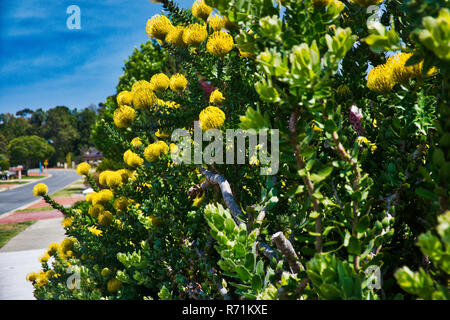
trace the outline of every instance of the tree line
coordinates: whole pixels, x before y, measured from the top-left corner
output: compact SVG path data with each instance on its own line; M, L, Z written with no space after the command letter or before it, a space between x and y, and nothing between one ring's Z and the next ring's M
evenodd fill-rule
M76 109L71 109L65 106L59 106L46 110L41 109L33 110L26 108L18 111L14 114L10 113L4 113L0 114L0 169L7 170L10 166L23 165L25 169L37 167L40 161L48 160L49 166L53 166L60 162L65 161L68 154L73 160L81 156L82 152L93 145L91 138L91 128L95 122L99 108L95 104L80 110Z

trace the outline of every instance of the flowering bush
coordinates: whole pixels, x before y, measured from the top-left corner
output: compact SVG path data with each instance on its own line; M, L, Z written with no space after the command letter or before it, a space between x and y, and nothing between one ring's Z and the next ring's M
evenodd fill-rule
M68 238L60 245L52 244L42 262L42 271L27 277L34 283L36 297L42 299L301 299L390 299L418 297L428 299L448 299L449 248L450 113L448 96L450 19L448 10L437 4L418 5L416 1L387 1L382 11L378 1L289 1L197 0L190 11L180 10L173 1L160 1L167 15L157 15L148 20L146 31L167 53L180 61L179 69L171 74L160 73L135 82L130 89L117 94L113 122L102 121L103 129L117 146L126 151L119 160L124 169L102 171L96 183L86 164L79 164L78 171L86 176L95 191L71 209L58 206L42 191L35 191L66 215L64 225ZM273 143L268 151L258 144L259 159L255 159L251 149L245 152L250 162L227 164L206 161L207 156L221 156L210 145L230 146L218 136L207 133L239 128L265 134L270 130L279 130L279 168L262 174L262 153L277 154ZM190 158L191 150L171 139L178 128L195 133L200 129L211 143L203 149L196 139L187 141L200 165L176 161L179 156ZM233 150L231 158L239 158L239 150ZM211 16L214 7L219 15Z

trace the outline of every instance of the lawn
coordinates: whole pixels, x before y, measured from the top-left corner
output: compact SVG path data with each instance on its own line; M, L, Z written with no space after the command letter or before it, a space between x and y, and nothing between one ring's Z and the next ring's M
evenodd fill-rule
M0 224L0 248L4 246L10 239L24 230L31 225L37 221L24 221L26 222L12 223Z

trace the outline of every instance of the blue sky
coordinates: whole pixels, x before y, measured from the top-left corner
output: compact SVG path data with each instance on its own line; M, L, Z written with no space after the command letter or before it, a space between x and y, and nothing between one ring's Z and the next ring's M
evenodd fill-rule
M162 4L154 4L147 0L59 0L55 1L41 0L0 0L0 113L13 113L26 107L34 110L38 108L46 109L61 105L79 109L104 101L107 96L115 93L115 89L125 60L129 57L135 47L148 40L145 30L146 21L153 15L162 11ZM69 16L65 11L69 5L78 5L81 10L81 30L69 30L66 25L66 21ZM182 0L177 2L184 8L190 7L194 0Z

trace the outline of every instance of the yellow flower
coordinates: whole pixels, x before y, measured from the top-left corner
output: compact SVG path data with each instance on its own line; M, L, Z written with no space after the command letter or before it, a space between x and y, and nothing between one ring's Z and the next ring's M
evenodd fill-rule
M126 211L128 204L128 200L127 198L122 196L122 197L117 198L114 202L113 206L115 210L117 210Z
M319 132L323 131L323 129L316 125L315 120L313 120L313 122L311 126L313 130L314 131Z
M193 15L198 18L205 20L207 19L212 12L213 10L213 8L207 5L206 4L204 0L196 0L192 6L191 10Z
M188 83L188 82L185 76L179 73L175 73L177 74L172 75L170 79L170 89L175 92L179 92L183 91L186 87Z
M136 89L133 95L133 106L137 109L143 109L152 107L153 104L156 103L157 99L156 95L154 94L153 90L150 89L146 87L141 87L137 89Z
M216 31L210 36L209 36L206 47L208 52L209 52L214 55L218 56L222 56L226 54L233 49L234 45L233 37L228 33L224 31Z
M100 213L98 217L98 223L103 226L107 226L112 222L113 218L113 216L111 212L109 211L105 211L101 213Z
M151 86L150 82L149 82L145 80L138 80L140 81L136 81L132 86L131 92L134 96L134 94L138 89L145 88L151 90L152 90L152 86Z
M392 77L392 69L388 67L384 64L382 64L370 69L367 80L367 86L370 90L375 91L381 93L385 93L391 90L395 83Z
M35 185L33 189L33 195L36 196L43 196L47 194L48 190L48 188L46 184L42 183L39 183Z
M391 68L393 80L398 83L402 83L406 81L410 78L414 76L421 76L422 72L422 66L424 62L409 66L405 66L405 64L408 60L413 54L409 53L398 52L398 53L392 56L387 60L386 65L387 67Z
M370 140L365 137L361 136L360 135L357 139L357 140L360 146L362 142L367 145L370 146L372 154L377 148L376 144L371 142Z
M78 165L76 170L78 175L87 175L89 172L91 168L91 167L88 163L84 162L83 162Z
M129 166L132 167L136 167L142 165L144 161L139 155L135 153L130 150L127 150L124 154L123 158L125 163Z
M46 273L42 271L41 270L36 280L36 283L39 287L44 286L48 283L48 278Z
M77 242L78 241L74 238L65 238L61 243L59 247L60 251L60 255L63 260L64 258L64 260L73 256L73 247L75 242Z
M225 115L223 111L216 107L212 106L208 106L207 108L203 109L200 113L199 117L201 129L205 131L209 129L215 128L216 129L220 129L224 123L225 119Z
M134 137L130 143L133 147L138 147L142 145L143 145L143 144L140 138L139 137L135 137L135 139Z
M89 206L88 212L90 216L97 218L99 214L103 212L104 210L104 206L100 204L97 204L90 207Z
M39 259L40 262L48 262L49 258L50 260L50 256L47 252L43 254Z
M113 171L109 170L105 170L100 173L98 178L100 185L105 186L107 185L107 176Z
M183 33L185 29L183 26L175 26L174 28L170 29L170 30L166 36L165 41L178 46L185 46L186 44L183 40Z
M377 120L375 119L374 118L372 124L374 128L377 128Z
M108 202L113 199L114 196L111 190L107 189L101 189L97 194L96 200L96 204L98 203L103 204Z
M90 193L86 194L85 201L90 203L92 202L92 198L95 194L95 192Z
M102 230L97 229L95 226L91 226L93 227L89 227L88 230L93 234L96 236L102 236Z
M197 46L201 43L207 38L208 34L205 25L198 24L196 23L197 24L192 24L187 26L183 32L182 38L184 43L191 46Z
M250 58L252 59L256 57L256 54L255 53L242 51L243 50L239 49L239 53L241 57L246 58Z
M147 161L152 162L156 160L160 157L161 153L167 154L169 149L168 145L163 141L158 141L149 145L148 145L144 151L144 156Z
M121 288L122 284L122 282L116 278L112 279L107 282L107 290L112 293L116 292Z
M350 0L350 1L359 5L363 7L367 7L371 5L375 5L379 4L384 0Z
M170 81L168 77L163 73L159 73L157 74L156 74L151 77L150 84L152 86L152 90L157 91L162 91L166 90L169 86Z
M215 16L209 16L207 20L208 25L215 31L218 31L224 28L225 28L225 20L221 17L217 15L213 15Z
M121 173L117 171L111 171L107 174L106 179L106 183L109 188L116 188L122 185L123 182Z
M122 128L129 127L134 120L136 116L136 112L134 109L129 106L121 106L114 111L113 119L114 123L118 128Z
M132 172L130 170L126 169L121 169L117 171L121 176L122 177L122 181L123 183L127 183L129 178L132 176Z
M225 98L224 97L223 95L219 90L218 88L211 93L209 101L211 104L220 105Z
M173 143L170 143L169 147L169 151L172 155L173 154L177 153L179 149L177 145Z
M53 243L52 243L48 246L47 253L51 256L53 256L58 252L59 248L59 243L55 242Z
M118 105L121 106L128 105L128 106L132 104L132 102L133 96L131 92L126 90L121 92L117 95L117 96L116 100Z
M73 222L73 217L66 217L68 218L64 218L62 222L62 226L65 228L67 228L71 227L71 226Z
M32 282L36 281L37 277L38 279L38 274L36 272L32 272L32 273L27 274L26 280Z
M156 133L155 131L155 135L159 138L168 138L169 136L170 135L164 132L162 132L158 129Z
M166 16L162 15L156 15L149 19L146 26L146 30L147 34L149 37L153 37L160 40L164 40L166 36L173 27L172 23L171 22Z

